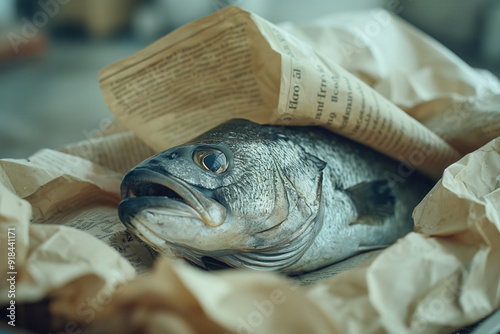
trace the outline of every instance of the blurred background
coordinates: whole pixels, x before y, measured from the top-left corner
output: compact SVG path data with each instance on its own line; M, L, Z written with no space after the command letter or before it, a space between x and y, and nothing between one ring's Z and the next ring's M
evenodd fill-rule
M358 0L354 1L328 0L75 0L0 0L0 158L25 158L44 147L57 149L74 142L87 139L105 126L113 117L106 107L98 86L98 73L100 69L143 48L158 38L184 24L209 14L228 5L236 5L252 11L273 22L292 21L307 21L335 11L351 11L379 7L392 10L451 49L472 66L488 69L500 75L500 40L497 36L500 31L500 0Z

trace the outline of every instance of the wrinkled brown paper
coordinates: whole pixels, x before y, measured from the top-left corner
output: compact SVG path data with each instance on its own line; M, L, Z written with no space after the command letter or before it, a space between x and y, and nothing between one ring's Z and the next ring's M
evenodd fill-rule
M0 159L0 245L4 254L12 238L8 231L15 233L15 262L12 268L5 259L0 264L1 273L15 272L15 300L19 305L49 297L54 328L76 332L214 333L444 333L479 320L500 307L500 211L499 207L500 139L485 143L498 136L498 99L500 92L498 80L488 73L472 69L443 47L385 11L338 15L302 25L285 24L279 29L252 14L248 15L232 7L175 32L173 39L184 39L190 31L213 22L234 32L234 12L244 16L245 25L254 24L253 33L259 41L275 39L272 54L275 60L280 57L276 50L294 53L289 45L306 45L302 51L315 50L314 61L308 64L306 57L290 56L280 64L297 62L305 68L320 64L324 70L342 74L351 84L362 88L363 94L381 94L374 99L391 107L389 117L409 119L401 114L403 110L427 126L462 153L473 152L447 168L441 179L414 211L415 231L374 257L366 254L318 272L291 279L278 274L239 270L205 272L166 256L154 263L155 255L121 225L116 212L121 177L131 167L166 146L173 145L163 131L186 121L181 115L160 113L135 102L113 99L109 92L115 85L129 85L126 89L139 91L146 101L150 98L147 79L138 89L133 80L141 77L141 59L153 52L161 56L170 37L105 70L101 76L104 94L111 108L131 131L116 123L100 130L100 136L56 151L45 149L26 160ZM277 73L264 74L265 64L260 64L254 74L257 87L267 87L260 99L254 93L247 96L256 106L276 103L292 82L265 81ZM444 165L459 156L445 143L433 136L435 151L430 152L439 176ZM311 117L297 115L288 120L281 105L267 113L263 108L259 120L311 124ZM183 130L188 138L203 130L208 116L197 111L201 118ZM8 305L10 284L2 278L0 288L0 304ZM379 24L380 34L367 37L365 27ZM246 115L235 107L234 112L211 121ZM189 76L179 64L176 74L180 77ZM162 98L175 97L168 85ZM124 76L118 81L108 79L115 75ZM135 108L144 122L136 121ZM129 109L113 110L124 103ZM318 105L313 95L309 103ZM344 87L345 100L350 90ZM162 125L159 119L171 119ZM354 118L351 130L357 126Z

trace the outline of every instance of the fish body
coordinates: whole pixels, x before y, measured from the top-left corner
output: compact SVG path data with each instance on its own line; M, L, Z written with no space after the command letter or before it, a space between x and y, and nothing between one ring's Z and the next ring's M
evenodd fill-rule
M319 127L262 126L245 120L234 120L217 127L182 146L175 147L158 154L143 162L128 172L123 179L121 189L123 199L118 209L121 221L149 245L161 253L169 251L205 268L212 259L230 266L295 273L308 272L343 260L364 251L378 249L390 245L413 229L412 210L430 189L431 183L417 172L408 177L400 176L401 164L371 149Z

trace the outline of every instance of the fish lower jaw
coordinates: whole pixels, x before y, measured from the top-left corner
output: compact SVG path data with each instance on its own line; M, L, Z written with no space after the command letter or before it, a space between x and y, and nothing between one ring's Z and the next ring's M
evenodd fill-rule
M135 220L136 221L130 223L128 227L132 227L132 231L135 235L149 246L159 253L164 253L164 249L170 248L169 242L166 240L160 237L146 226L139 221Z
M175 248L177 244L182 243L182 239L186 239L185 242L189 243L193 239L187 236L192 235L192 233L186 232L191 229L198 229L205 225L199 216L194 216L181 212L177 215L173 215L171 211L167 215L162 213L161 214L162 209L149 209L141 213L141 217L133 217L126 226L143 241L158 252L162 253L162 249L168 249ZM186 237L177 236L175 242L165 237L169 235L167 230L172 230L174 226L169 226L166 217L167 217L170 222L174 219L178 223L180 222L176 228L184 233ZM186 229L181 229L183 225L186 226ZM183 222L181 220L189 220Z
M182 206L174 209L170 207L168 208L151 208L145 209L141 215L146 222L140 222L143 224L155 224L161 226L165 224L165 220L169 220L182 218L186 218L195 219L203 222L203 219L199 212L196 211L186 204L182 204Z

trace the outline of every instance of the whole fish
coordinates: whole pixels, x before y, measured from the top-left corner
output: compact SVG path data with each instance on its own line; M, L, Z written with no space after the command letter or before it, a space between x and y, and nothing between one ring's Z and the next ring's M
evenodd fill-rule
M144 161L126 174L121 185L122 201L119 206L120 220L144 241L160 253L168 251L206 268L209 263L221 262L231 267L243 267L264 270L276 270L288 273L303 273L338 262L361 252L385 247L414 229L410 213L431 187L431 182L416 173L405 179L398 174L400 163L357 143L318 127L296 127L262 126L246 120L234 120L217 127L182 146L171 148Z

